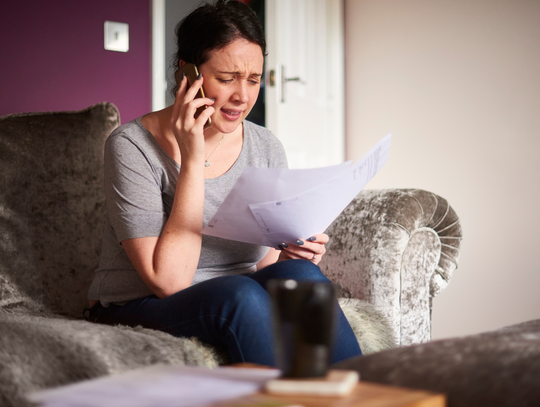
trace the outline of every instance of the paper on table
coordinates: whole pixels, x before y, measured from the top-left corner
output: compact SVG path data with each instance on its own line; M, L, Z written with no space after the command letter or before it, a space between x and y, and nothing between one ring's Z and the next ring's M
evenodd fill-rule
M225 368L213 369L194 367L157 365L152 367L74 384L58 388L31 393L28 399L45 407L105 407L109 406L120 407L189 407L206 406L210 404L251 394L259 390L267 381L278 377L280 372L276 369L251 369Z
M391 143L390 133L373 147L362 159L351 165L351 161L335 166L304 170L270 169L249 167L245 170L214 216L202 231L205 234L227 239L273 247L277 247L281 242L294 242L324 231L386 163Z

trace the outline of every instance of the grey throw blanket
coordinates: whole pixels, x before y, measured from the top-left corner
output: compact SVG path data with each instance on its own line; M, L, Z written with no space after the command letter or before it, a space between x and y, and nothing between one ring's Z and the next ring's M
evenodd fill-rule
M25 399L26 393L34 390L53 387L158 363L200 366L215 366L220 359L213 349L188 338L176 338L164 333L143 328L113 327L94 324L84 321L64 318L0 311L0 406L6 407L11 406L23 407L31 405Z
M169 364L214 367L228 362L226 354L222 351L206 345L192 338L176 338L168 334L149 329L120 326L112 327L35 311L22 307L16 311L0 311L0 407L23 407L30 406L24 395L35 390L53 387L160 363ZM356 299L341 299L340 304L354 331L364 353L371 353L396 346L392 329L385 317L370 304Z

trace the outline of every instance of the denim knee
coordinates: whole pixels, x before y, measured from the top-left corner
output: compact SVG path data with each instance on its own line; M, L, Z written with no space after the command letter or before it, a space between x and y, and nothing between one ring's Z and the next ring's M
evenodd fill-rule
M296 271L299 275L299 279L314 281L321 281L328 282L329 280L322 272L320 268L312 262L308 260L294 260L296 263L295 267Z
M270 300L269 295L262 286L255 281L245 276L227 276L220 279L219 295L222 301L232 309L245 308L249 311L257 313L264 313L268 312L270 305Z
M328 278L323 274L319 267L312 262L308 260L292 259L294 260L288 260L276 263L275 265L277 269L277 275L283 275L283 278L290 278L299 281L314 281L329 282Z

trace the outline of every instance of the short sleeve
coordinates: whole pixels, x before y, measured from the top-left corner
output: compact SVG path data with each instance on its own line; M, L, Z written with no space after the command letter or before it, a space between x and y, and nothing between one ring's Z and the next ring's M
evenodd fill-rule
M135 142L125 135L121 133L111 135L106 142L104 158L105 164L105 192L107 204L107 211L109 223L114 231L119 242L134 238L154 236L160 236L167 219L167 214L163 202L161 185L158 175L142 150Z
M273 138L272 139L273 141L272 152L270 160L270 168L288 168L288 164L285 151L283 146L281 142L272 134Z
M248 121L245 121L245 130L247 130L250 140L249 160L252 160L249 165L261 167L274 168L288 168L288 165L285 150L281 142L271 131L264 127L260 126Z

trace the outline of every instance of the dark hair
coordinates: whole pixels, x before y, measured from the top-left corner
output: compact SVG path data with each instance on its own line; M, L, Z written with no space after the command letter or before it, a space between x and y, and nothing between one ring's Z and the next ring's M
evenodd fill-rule
M175 30L176 36L177 51L172 62L174 69L178 69L178 65L180 60L198 65L204 64L208 59L211 51L218 50L223 48L238 38L242 38L260 46L263 55L266 56L266 43L262 26L255 12L248 6L240 1L232 0L219 0L214 4L205 4L194 10L177 25ZM172 91L175 96L178 89L177 84Z

